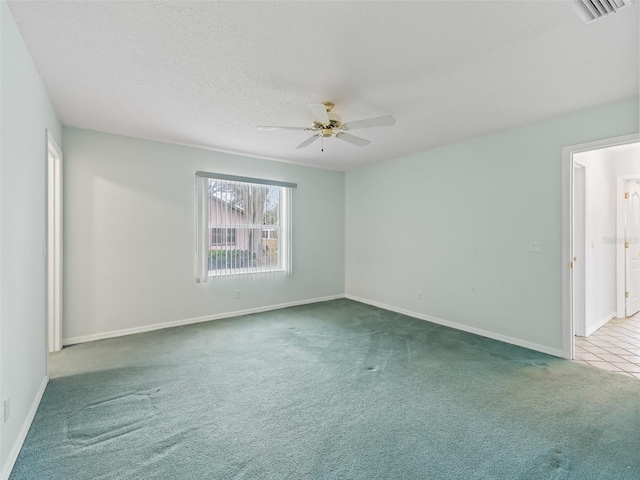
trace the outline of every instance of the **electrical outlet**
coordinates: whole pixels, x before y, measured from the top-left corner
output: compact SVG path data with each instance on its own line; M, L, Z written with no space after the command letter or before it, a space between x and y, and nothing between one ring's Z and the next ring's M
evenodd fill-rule
M417 290L417 299L421 301L422 299L423 301L423 294L422 290Z
M235 290L235 298L238 299L240 298L240 290Z
M3 421L5 424L8 420L10 416L10 397L8 397L4 400L3 407Z

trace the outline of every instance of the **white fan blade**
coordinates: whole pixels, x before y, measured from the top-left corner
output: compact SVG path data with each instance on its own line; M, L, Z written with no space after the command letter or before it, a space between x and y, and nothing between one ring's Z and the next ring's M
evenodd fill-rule
M296 147L297 149L304 148L308 146L319 138L319 135L314 135L306 140Z
M336 134L336 138L343 140L358 146L365 146L372 142L369 141L369 140L346 133L342 132Z
M308 128L306 127L295 127L275 126L258 126L257 129L260 130L308 130Z
M347 130L362 128L367 128L388 126L392 126L396 125L396 119L391 115L387 115L385 116L375 117L358 121L350 122L343 125L344 129L349 129Z
M324 125L328 124L330 121L325 105L320 103L307 103L307 107L311 110L313 120L318 122Z

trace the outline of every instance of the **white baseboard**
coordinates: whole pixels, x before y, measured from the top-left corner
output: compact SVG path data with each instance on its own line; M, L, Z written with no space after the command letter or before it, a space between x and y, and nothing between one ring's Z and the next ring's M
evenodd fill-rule
M379 302L359 297L352 295L346 294L345 298L371 305L405 315L448 327L467 332L482 336L507 343L559 357L563 357L562 350L550 348L545 346L523 340L455 322L408 310Z
M199 317L184 319L157 324L143 326L82 336L71 337L63 339L63 346L110 338L152 331L167 328L204 322L250 314L280 309L289 307L315 303L344 298L344 294L335 295L303 300L242 310L223 313Z
M592 326L588 325L585 333L585 337L588 337L615 317L617 312L613 311L603 317L593 325Z
M9 477L14 466L34 418L49 380L49 376L45 376L35 397L25 419L11 450L5 464L0 473L0 480L7 480Z
M348 294L334 295L260 307L174 321L94 334L90 335L71 337L63 339L63 345L69 345L151 331L167 328L210 321L285 308L295 306L346 298L402 314L459 330L468 332L555 356L563 357L562 350L550 348L545 346L459 323L408 310L372 300Z

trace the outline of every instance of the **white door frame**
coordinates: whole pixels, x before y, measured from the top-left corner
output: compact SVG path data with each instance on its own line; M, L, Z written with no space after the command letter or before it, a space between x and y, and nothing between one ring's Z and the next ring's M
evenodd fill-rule
M47 157L46 180L47 202L46 229L47 233L46 262L47 334L47 346L49 352L59 351L62 347L62 256L63 252L62 211L62 152L51 134L47 129Z
M640 133L627 135L605 139L564 147L562 151L562 300L562 332L563 358L574 359L574 329L573 306L573 296L572 261L574 254L572 246L573 242L573 176L574 154L614 146L622 145L640 141Z

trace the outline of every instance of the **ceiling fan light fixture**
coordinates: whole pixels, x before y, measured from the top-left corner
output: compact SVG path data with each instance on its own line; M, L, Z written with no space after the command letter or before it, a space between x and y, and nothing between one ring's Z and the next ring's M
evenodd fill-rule
M261 130L308 130L318 132L300 144L297 148L304 148L319 138L323 141L327 137L334 137L357 146L362 147L371 143L369 140L349 134L344 130L392 126L396 124L395 117L388 115L349 122L343 125L341 116L331 112L334 106L333 102L324 102L322 103L307 103L307 106L311 112L312 116L312 127L276 127L262 126L257 128Z
M342 120L340 115L337 114L332 112L328 112L328 116L331 122L336 122L340 124L342 124Z

